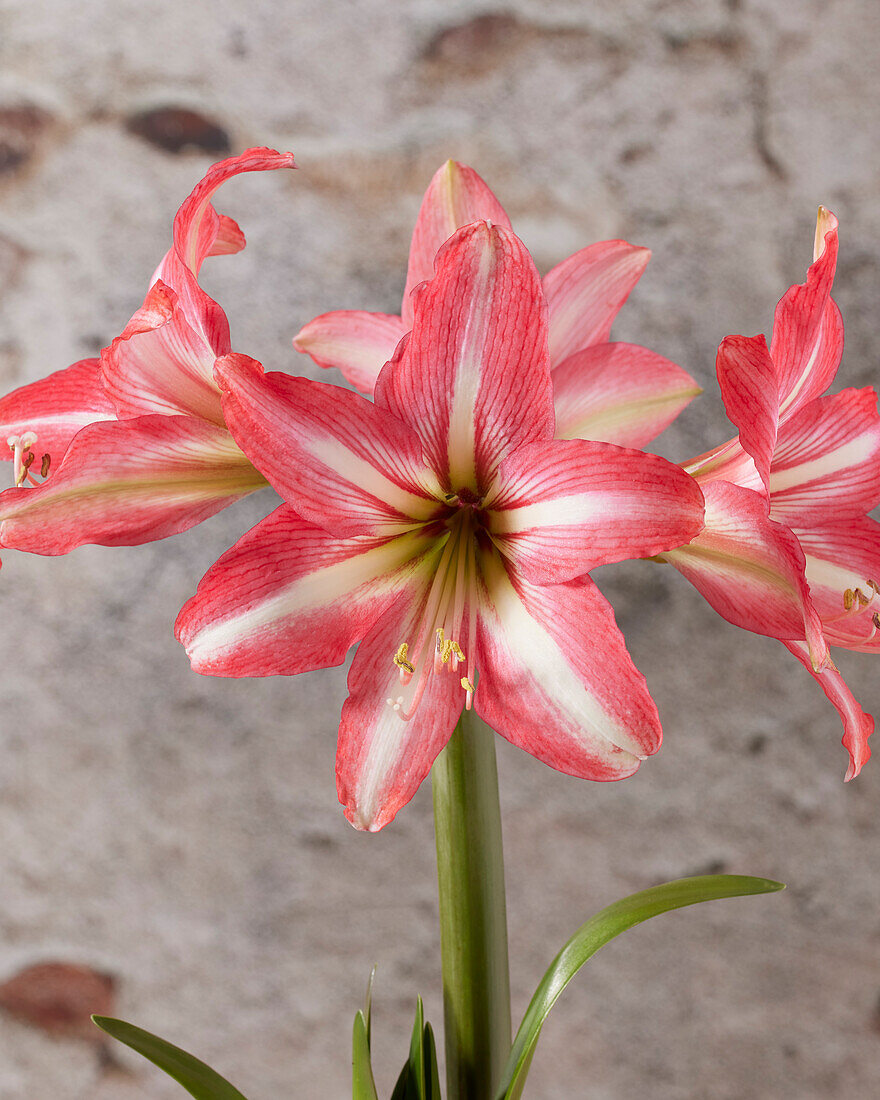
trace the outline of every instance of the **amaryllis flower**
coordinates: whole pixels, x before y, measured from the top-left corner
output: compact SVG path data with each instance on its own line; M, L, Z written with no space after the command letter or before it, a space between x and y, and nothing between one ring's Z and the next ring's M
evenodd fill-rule
M809 669L841 715L850 763L846 778L853 778L871 754L866 741L874 729L874 720L860 709L829 656L829 644L862 651L880 651L880 525L866 515L880 500L880 421L874 389L846 389L832 396L820 396L833 381L842 355L843 327L838 307L830 297L838 249L837 218L820 208L813 261L804 284L791 287L777 307L770 349L763 336L725 338L718 351L717 374L727 409L739 437L685 465L701 485L706 498L706 527L689 545L662 556L683 573L727 620L746 629L778 638Z
M616 240L590 244L556 266L542 280L549 313L549 350L553 381L557 437L594 439L631 447L643 447L664 429L701 389L687 373L666 358L638 345L608 342L612 322L642 274L650 257L650 250ZM294 337L294 346L323 367L336 367L362 392L372 394L381 369L413 322L413 289L433 275L435 253L458 228L481 219L510 228L509 218L491 190L473 169L450 160L434 176L424 196L412 239L400 316L352 310L329 312L312 320Z
M557 769L593 780L621 779L659 748L661 733L655 706L628 655L609 606L585 572L598 564L652 554L687 541L702 528L702 498L694 479L661 458L602 443L555 439L544 294L530 255L507 227L477 222L457 232L437 256L435 276L414 292L411 333L379 376L374 403L347 389L277 373L264 374L258 363L232 354L216 364L226 419L238 443L286 501L216 562L180 615L176 630L197 672L231 676L287 675L338 664L358 641L339 731L337 771L339 798L358 828L379 829L410 799L450 735L462 708L471 706L502 735Z
M144 305L98 360L87 359L0 399L0 438L7 439L16 486L0 495L0 545L43 554L62 554L83 543L132 544L153 540L187 529L248 493L266 486L266 481L241 451L226 428L219 389L213 378L214 360L231 352L228 321L222 309L199 287L198 272L206 256L239 252L245 245L244 235L234 221L215 212L210 200L220 184L238 173L293 167L293 156L266 149L253 149L213 166L181 207L174 221L173 244L154 275Z

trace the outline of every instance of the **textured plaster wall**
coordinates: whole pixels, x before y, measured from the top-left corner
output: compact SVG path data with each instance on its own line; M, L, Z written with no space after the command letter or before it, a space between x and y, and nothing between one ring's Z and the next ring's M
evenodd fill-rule
M842 246L837 293L848 329L842 384L876 384L880 243L879 14L875 0L641 0L452 2L209 0L0 0L0 382L4 391L98 350L128 321L168 240L174 209L224 145L270 144L297 152L300 172L233 182L219 204L242 223L250 242L242 256L211 262L206 282L231 315L234 345L279 370L319 373L290 347L290 335L315 313L342 306L397 311L411 225L429 175L449 155L472 163L491 183L543 267L597 238L620 236L651 247L655 257L614 331L682 362L708 389L659 445L678 460L727 437L713 375L714 348L725 333L768 331L776 299L806 270L818 202L840 214ZM170 633L174 616L212 560L273 505L254 498L174 541L126 550L83 549L57 561L4 554L0 595L0 982L37 961L75 962L114 975L118 1013L176 1040L220 1067L250 1098L346 1096L350 1023L374 962L376 1072L387 1095L403 1056L416 992L441 1021L429 789L378 837L355 834L336 806L332 760L344 669L284 681L224 682L197 678ZM605 1100L857 1100L876 1096L880 1071L880 766L846 787L838 718L779 645L730 628L672 571L636 563L598 574L664 716L665 746L632 780L606 787L573 781L500 744L516 1017L558 945L593 910L623 894L667 878L708 869L767 874L790 883L787 893L672 914L627 935L596 958L556 1008L533 1066L532 1097ZM140 1060L0 1014L1 1100L157 1100L182 1094ZM880 711L880 684L867 656L840 661L867 710ZM200 116L181 120L199 148L173 152L183 108Z

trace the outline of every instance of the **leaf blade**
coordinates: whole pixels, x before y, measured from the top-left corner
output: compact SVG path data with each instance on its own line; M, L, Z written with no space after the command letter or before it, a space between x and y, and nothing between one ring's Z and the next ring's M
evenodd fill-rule
M111 1017L93 1016L92 1020L101 1030L143 1056L180 1084L197 1100L246 1100L242 1093L207 1065L180 1048L132 1024Z
M353 1100L379 1100L371 1067L370 1043L367 1020L363 1011L359 1010L355 1015L353 1027L352 1050L352 1094Z
M622 932L656 915L705 901L784 890L784 884L767 879L735 875L708 875L676 880L636 893L609 905L591 918L574 933L553 961L539 984L520 1025L495 1100L518 1100L543 1024L556 1001L568 983L593 954Z

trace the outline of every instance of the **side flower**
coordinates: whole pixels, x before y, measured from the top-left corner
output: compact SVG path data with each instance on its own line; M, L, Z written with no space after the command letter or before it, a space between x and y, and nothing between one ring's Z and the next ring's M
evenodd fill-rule
M840 714L844 727L843 743L851 757L846 779L854 778L871 754L867 742L874 728L873 718L861 710L830 657L829 645L869 652L880 650L880 525L866 514L880 501L880 421L874 389L846 389L832 396L822 396L836 375L843 349L843 327L839 309L830 296L838 251L837 218L820 208L812 263L805 284L792 286L777 306L770 349L763 337L729 336L718 347L717 372L724 402L739 436L684 465L700 484L706 498L706 527L690 544L661 555L688 578L723 617L748 630L778 638L811 673Z
M434 277L413 293L411 330L377 380L373 401L334 386L271 372L238 355L217 362L226 419L238 443L286 501L217 562L178 617L177 632L197 672L232 676L292 674L340 663L357 642L339 733L336 782L347 816L358 828L379 829L411 798L448 738L463 707L473 707L499 733L557 769L593 780L623 779L660 746L661 731L655 706L628 654L610 608L585 571L602 563L655 554L692 539L703 526L702 496L694 480L664 459L608 444L555 438L545 297L529 253L508 227L481 221L459 230L439 251Z
M173 244L154 275L145 302L121 333L97 359L85 360L0 399L0 438L7 439L15 486L0 495L0 546L44 554L62 554L86 542L114 545L142 543L183 531L267 483L234 442L225 424L220 391L213 377L214 362L231 351L228 321L222 309L199 287L198 274L206 256L240 252L246 241L236 222L216 212L210 202L219 185L239 173L294 167L292 155L265 149L252 149L213 166L183 204L174 220Z
M608 342L612 323L645 269L651 252L621 240L592 243L556 266L541 280L549 314L548 344L553 381L557 437L598 440L641 449L663 431L700 390L692 378L677 365L647 348L623 342ZM324 368L337 367L352 385L371 396L383 365L390 359L398 342L413 325L413 289L433 275L435 254L456 229L481 219L510 229L510 219L491 190L472 168L450 160L438 170L426 191L414 229L400 316L351 310L326 313L307 323L294 339L294 346Z

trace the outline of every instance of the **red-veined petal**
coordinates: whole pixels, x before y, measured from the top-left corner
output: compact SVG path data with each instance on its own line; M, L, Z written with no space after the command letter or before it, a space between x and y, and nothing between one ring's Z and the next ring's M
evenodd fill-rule
M765 500L756 492L722 481L702 483L706 506L704 530L688 544L661 555L689 580L723 618L739 627L783 640L808 640L812 659L818 669L828 660L828 653L818 614L809 599L809 591L804 575L804 556L796 537L789 529L769 519Z
M434 175L425 193L411 240L407 276L401 311L405 331L411 327L413 315L411 293L415 286L433 277L435 257L441 246L460 228L477 221L485 221L511 228L508 216L488 186L473 169L450 159Z
M546 311L538 275L525 245L508 229L479 222L459 230L438 252L435 277L416 290L414 327L378 380L375 401L411 426L422 438L426 457L446 489L485 492L503 455L510 449L552 435L554 419L547 353Z
M151 541L188 529L248 493L265 486L265 481L236 446L230 434L220 427L192 417L154 415L128 420L97 423L87 426L74 437L61 464L41 487L10 489L0 496L0 545L39 554L63 554L84 543L131 545Z
M604 781L622 779L635 771L641 759L656 752L662 739L659 718L644 679L632 663L610 606L589 576L549 587L532 585L495 555L484 555L483 572L486 588L479 616L476 661L478 677L473 704L480 716L502 736L557 770L589 779Z
M871 750L867 742L874 730L874 718L862 710L837 669L830 666L817 673L812 667L806 645L798 642L783 642L786 647L812 675L839 714L844 726L844 734L841 742L849 754L849 764L844 781L849 781L856 777L871 755Z
M641 346L624 343L603 343L574 353L552 371L557 438L579 438L606 442L628 447L643 447L663 431L701 390L692 377L671 361Z
M580 250L553 268L543 279L544 291L548 302L550 331L549 342L551 361L554 367L576 352L593 345L607 342L614 319L641 276L650 258L650 249L631 245L621 239L595 243Z
M824 633L830 644L856 650L873 651L880 649L880 630L877 626L877 617L880 610L880 524L865 515L836 524L795 531L806 557L806 577L810 587L810 597L822 619Z
M768 351L764 336L747 337L735 335L726 337L719 346L716 359L716 370L723 401L729 418L738 430L740 443L753 460L766 492L777 434L779 408L776 369Z
M776 367L781 420L791 415L799 408L825 391L835 376L843 349L843 327L838 309L830 297L836 266L838 250L837 218L827 210L820 208L817 226L814 260L808 271L805 283L790 287L776 307L770 353Z
M287 505L282 505L236 542L208 571L178 617L175 636L185 646L194 670L204 674L240 677L293 674L340 664L351 646L362 639L402 592L433 543L417 532L388 539L353 538L340 540L303 520Z
M35 382L21 387L0 399L0 455L5 458L12 458L12 450L7 447L7 437L33 433L37 437L32 449L38 461L46 452L57 465L73 437L86 425L98 421L115 419L115 408L103 389L100 361L96 359L85 359Z
M809 527L867 513L880 499L880 416L877 411L877 396L872 388L844 390L832 396L818 398L801 408L781 426L770 475L771 513L774 519L793 527Z
M158 281L151 289L142 308L134 315L124 331L102 353L104 385L122 419L153 413L193 415L224 426L220 391L213 377L215 353L202 336L188 324L176 293Z
M228 426L243 450L277 490L303 517L340 537L362 534L390 535L436 513L439 490L422 458L422 449L416 434L394 416L363 397L341 387L276 372L264 373L258 363L242 355L231 355L217 361L217 378L224 392L223 404Z
M372 395L379 373L386 362L390 360L398 343L407 330L399 316L361 311L335 311L318 316L303 327L293 340L295 350L308 354L321 368L338 368L349 382L364 393Z
M488 526L496 544L531 581L542 584L557 583L585 573L598 565L630 558L648 557L690 541L703 527L703 496L697 483L680 468L659 457L606 444L580 440L555 440L521 447L506 458L499 469L497 497L487 499Z
M380 618L355 654L348 679L349 696L343 707L337 750L337 791L348 820L358 829L375 831L386 825L413 796L451 735L466 697L458 676L447 666L439 673L429 673L423 696L408 722L390 703L408 693L402 687L394 656L401 643L417 635L429 586L426 580L418 590L408 593Z

